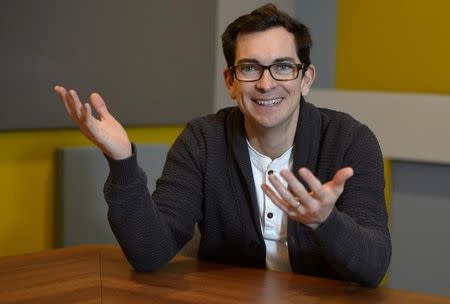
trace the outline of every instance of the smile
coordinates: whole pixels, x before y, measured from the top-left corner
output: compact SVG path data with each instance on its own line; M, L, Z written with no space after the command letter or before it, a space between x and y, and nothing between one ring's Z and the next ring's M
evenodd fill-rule
M273 99L253 99L253 101L259 105L263 105L265 106L278 104L282 102L283 98L275 98Z

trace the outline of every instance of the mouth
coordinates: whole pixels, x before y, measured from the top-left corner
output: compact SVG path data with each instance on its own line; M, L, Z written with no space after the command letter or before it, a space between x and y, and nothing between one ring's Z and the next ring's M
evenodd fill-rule
M278 104L282 102L283 98L273 98L271 99L252 99L252 101L259 105L265 106L269 106Z

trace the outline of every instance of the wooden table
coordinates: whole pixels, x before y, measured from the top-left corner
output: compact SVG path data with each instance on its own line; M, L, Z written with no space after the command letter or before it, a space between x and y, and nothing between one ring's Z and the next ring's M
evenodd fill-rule
M323 303L450 303L450 298L415 293L384 288L372 289L362 288L343 282L259 269L253 269L210 263L201 262L191 258L178 257L159 272L143 274L134 272L117 246L107 246L87 245L16 256L0 258L0 303L144 303Z

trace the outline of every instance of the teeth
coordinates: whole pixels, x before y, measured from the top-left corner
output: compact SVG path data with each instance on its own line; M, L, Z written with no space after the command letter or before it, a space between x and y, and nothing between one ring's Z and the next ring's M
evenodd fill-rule
M262 100L253 100L259 105L270 105L279 104L282 100L282 98L274 98L276 99Z

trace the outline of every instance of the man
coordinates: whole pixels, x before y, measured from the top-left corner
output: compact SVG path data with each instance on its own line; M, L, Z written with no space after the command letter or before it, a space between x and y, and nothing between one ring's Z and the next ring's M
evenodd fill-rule
M151 196L146 186L146 176L138 165L135 146L131 144L124 129L109 113L99 94L91 94L90 103L82 104L76 93L57 86L55 90L84 135L97 145L108 158L110 173L104 189L109 208L108 218L112 229L128 260L137 271L153 271L166 264L193 237L194 227L198 222L201 238L198 254L200 259L334 278L356 282L364 286L376 287L389 266L391 248L384 197L384 182L381 152L376 139L369 129L346 114L326 109L319 109L305 101L315 77L315 69L309 58L311 40L307 27L269 4L237 19L229 25L222 37L223 47L228 66L223 73L230 97L236 101L238 107L223 109L216 114L192 120L187 126L169 151L162 175ZM98 113L99 119L92 117L91 104Z

